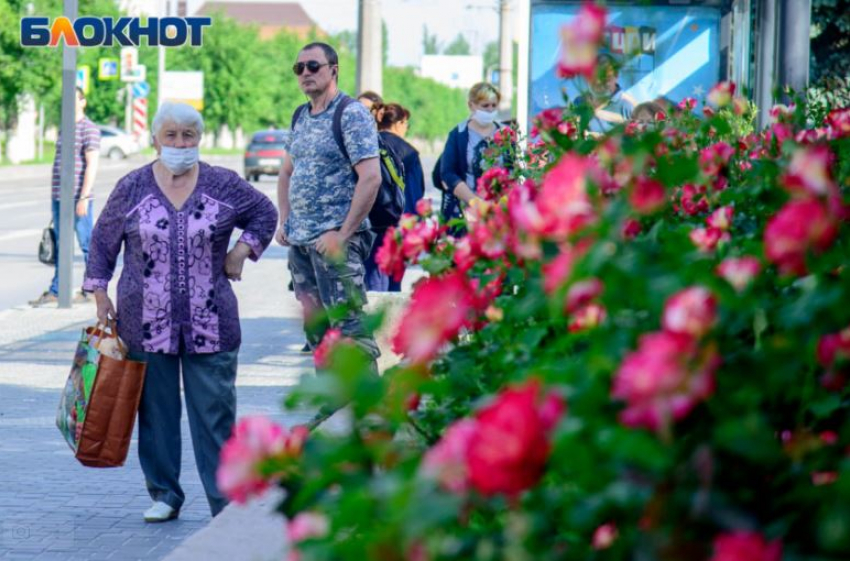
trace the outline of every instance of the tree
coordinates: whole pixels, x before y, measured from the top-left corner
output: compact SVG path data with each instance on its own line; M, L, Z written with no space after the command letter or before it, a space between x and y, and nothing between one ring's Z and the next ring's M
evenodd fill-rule
M812 37L811 44L812 66L812 76L814 82L827 76L838 77L850 77L850 0L812 0Z
M434 55L439 54L441 47L436 34L429 34L427 25L423 25L423 55Z
M447 55L471 55L471 49L470 45L462 34L458 34L452 42L444 49L443 53Z

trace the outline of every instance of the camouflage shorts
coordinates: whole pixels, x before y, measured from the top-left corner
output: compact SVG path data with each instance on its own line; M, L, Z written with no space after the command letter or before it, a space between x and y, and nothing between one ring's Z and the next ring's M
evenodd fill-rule
M296 296L304 308L306 332L309 344L314 348L321 340L328 325L340 329L343 335L354 339L373 359L381 355L373 338L364 328L362 320L362 307L366 302L364 261L369 255L374 236L370 231L362 231L355 234L348 242L345 259L341 261L334 261L317 252L313 244L290 247L289 255L289 267ZM341 308L342 313L327 313Z

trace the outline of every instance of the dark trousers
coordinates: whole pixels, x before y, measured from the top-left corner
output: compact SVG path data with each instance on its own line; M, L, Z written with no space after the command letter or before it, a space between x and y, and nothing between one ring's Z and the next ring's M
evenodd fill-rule
M207 497L212 515L216 516L229 502L216 486L216 476L221 448L232 432L236 416L236 392L235 385L238 349L234 351L200 354L131 353L131 359L147 361L145 382L139 409L139 458L150 496L155 501L162 501L179 510L186 498L178 480L181 469L181 419L180 378L181 370L191 436L197 468Z
M391 280L389 276L379 270L376 261L376 256L383 242L386 230L377 230L373 232L376 236L375 240L369 253L367 258L364 262L365 278L365 286L368 291L383 292L389 291Z

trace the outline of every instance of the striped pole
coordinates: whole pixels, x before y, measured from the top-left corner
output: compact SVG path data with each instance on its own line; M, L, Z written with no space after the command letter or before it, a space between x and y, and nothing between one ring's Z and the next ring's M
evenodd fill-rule
M133 128L132 132L136 136L137 140L141 139L147 134L148 128L148 102L147 98L137 98L133 100Z

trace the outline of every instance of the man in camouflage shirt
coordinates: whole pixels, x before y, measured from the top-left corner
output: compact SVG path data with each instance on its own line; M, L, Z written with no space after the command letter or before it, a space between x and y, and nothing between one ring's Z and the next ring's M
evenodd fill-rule
M345 108L341 118L342 138L348 154L347 160L334 139L332 126L334 113L343 96L337 86L338 58L333 48L323 43L311 43L302 49L293 68L301 89L310 99L309 107L298 114L286 146L287 154L279 174L277 193L280 213L280 227L276 235L278 242L289 247L289 267L297 297L304 307L309 346L315 349L323 337L326 325L315 326L315 318L324 316L327 309L346 305L350 311L341 319L332 319L331 326L339 329L344 337L350 337L375 360L380 354L374 339L363 327L361 306L366 300L363 262L369 254L373 240L367 217L377 194L381 180L376 122L361 103L350 103Z

